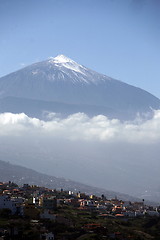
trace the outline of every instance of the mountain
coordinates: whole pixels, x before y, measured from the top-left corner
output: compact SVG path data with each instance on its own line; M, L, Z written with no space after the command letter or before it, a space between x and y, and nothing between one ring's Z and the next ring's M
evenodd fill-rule
M11 163L0 160L0 181L2 182L6 182L11 181L18 184L18 185L22 185L27 183L31 185L36 185L44 187L47 187L51 189L55 189L60 190L58 189L70 190L76 192L80 191L85 193L89 195L94 194L100 197L103 193L108 199L116 197L117 196L118 198L123 200L138 201L139 199L128 195L112 191L108 191L104 189L98 188L91 186L86 185L81 183L69 180L70 179L59 178L40 173L31 169L16 165L11 164Z
M42 117L44 111L50 111L60 113L64 116L78 112L83 112L90 115L104 114L111 118L126 119L134 119L137 113L142 114L151 113L153 109L158 109L160 106L160 100L151 94L141 89L98 73L85 67L62 55L59 55L53 59L52 57L45 61L39 62L26 67L20 70L0 78L0 111L3 112L9 111L15 113L24 112L30 116Z
M160 104L160 100L144 90L140 89L98 73L85 67L62 55L60 55L42 62L36 63L1 78L0 79L0 112L26 113L28 116L21 114L0 114L0 158L6 161L10 161L14 164L21 165L52 176L61 177L97 187L124 193L143 199L147 199L153 201L159 201L160 196L159 173L160 164L159 159L159 111L154 111L151 109L159 109ZM116 119L127 120L134 119L138 113L147 118L142 121L139 117L134 121L120 121ZM90 116L95 116L92 118L88 117L84 114L80 113L65 117L76 112L83 112ZM47 111L59 113L58 115L51 114L47 115ZM38 119L28 117L27 116L37 117ZM153 118L151 117L154 112Z

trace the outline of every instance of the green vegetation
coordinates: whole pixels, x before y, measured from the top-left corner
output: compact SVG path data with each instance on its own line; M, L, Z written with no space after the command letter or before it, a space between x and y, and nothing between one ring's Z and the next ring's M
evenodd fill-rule
M43 233L44 228L48 232L53 232L55 235L55 239L59 240L63 239L70 240L86 240L117 239L150 240L150 239L159 240L160 238L160 217L148 217L129 219L111 219L107 218L103 219L99 217L98 212L90 210L80 210L77 208L70 206L65 206L64 208L60 207L54 213L61 217L61 221L55 221L40 219L36 221L24 217L20 217L16 216L12 217L4 214L0 216L0 228L3 228L5 233L3 239L7 240L12 239L21 240L29 239L40 240L40 233ZM8 233L12 232L10 231L17 232L14 237Z

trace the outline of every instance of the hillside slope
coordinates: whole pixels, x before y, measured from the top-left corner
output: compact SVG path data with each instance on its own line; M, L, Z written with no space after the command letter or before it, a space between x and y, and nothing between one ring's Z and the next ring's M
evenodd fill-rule
M12 181L20 185L27 183L31 185L35 185L47 187L51 189L59 189L70 190L76 192L80 191L89 194L95 194L101 196L99 195L105 194L105 196L109 198L113 198L116 196L121 199L135 201L139 199L125 194L119 193L112 191L108 191L103 189L90 186L77 182L62 178L59 178L40 173L31 169L16 165L11 164L11 163L0 160L0 181L4 182L11 181Z

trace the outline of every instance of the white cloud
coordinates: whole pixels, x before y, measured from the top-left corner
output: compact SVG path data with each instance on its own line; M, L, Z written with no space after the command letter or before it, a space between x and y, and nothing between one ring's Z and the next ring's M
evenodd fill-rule
M160 137L160 110L154 112L153 118L145 121L138 119L131 122L122 122L117 119L110 120L105 116L101 115L95 116L91 118L82 113L74 114L62 119L55 114L50 113L47 121L29 117L23 113L17 114L8 113L0 114L0 158L7 161L32 168L33 169L53 175L72 179L78 181L112 190L133 194L148 189L159 188L159 170L160 166L159 157L160 153L159 149Z
M46 136L62 138L72 140L99 141L108 142L118 141L129 142L152 143L160 140L160 110L156 110L154 114L153 118L149 120L144 121L122 122L117 119L110 120L106 116L100 115L90 118L86 115L82 113L73 114L64 119L59 118L54 114L50 114L49 120L45 121L35 118L31 118L23 113L17 114L8 113L0 114L0 135L22 135L27 132L32 135L35 134L42 134Z

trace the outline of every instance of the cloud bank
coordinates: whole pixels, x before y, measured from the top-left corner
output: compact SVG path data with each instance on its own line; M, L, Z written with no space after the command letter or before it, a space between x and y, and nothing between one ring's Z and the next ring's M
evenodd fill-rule
M147 144L154 143L160 140L160 110L155 111L152 119L146 120L137 119L131 122L122 122L117 119L110 120L106 116L100 115L90 118L83 113L78 113L71 115L64 119L59 118L53 113L48 114L48 121L44 121L36 118L31 118L23 113L17 114L8 113L0 114L0 136L23 136L23 134L31 135L32 136L38 134L39 138L41 136L67 139L72 141L77 140L90 141L111 142L120 141L134 143L143 143Z
M29 117L23 113L17 114L8 113L0 114L0 159L16 164L25 166L54 176L67 178L95 186L104 188L115 191L122 192L152 200L159 199L160 195L160 180L159 173L160 165L159 158L160 152L159 148L160 140L160 110L157 110L151 119L145 121L139 118L131 122L122 122L117 119L109 119L105 116L101 115L95 116L91 118L82 113L77 113L62 119L53 113L48 114L48 120L44 121L36 118ZM153 194L159 192L158 198Z

